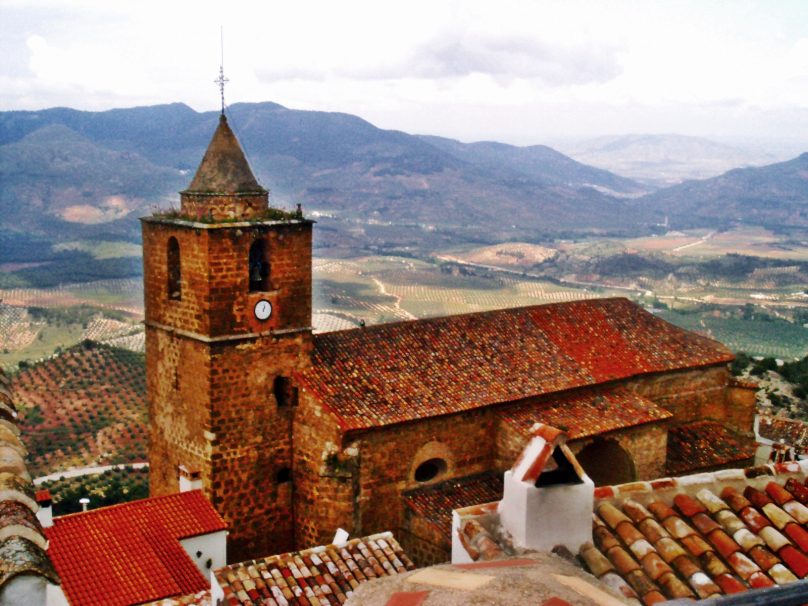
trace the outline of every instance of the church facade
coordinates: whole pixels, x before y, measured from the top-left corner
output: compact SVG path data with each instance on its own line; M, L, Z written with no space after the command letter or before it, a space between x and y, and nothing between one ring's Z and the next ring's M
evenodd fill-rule
M498 499L496 481L528 440L530 428L536 420L567 429L573 451L597 483L608 484L664 475L673 459L694 470L745 462L754 409L754 391L731 382L727 364L733 357L723 345L668 324L625 299L590 300L404 322L312 335L312 223L301 215L270 208L267 191L258 184L224 115L178 210L142 219L147 343L147 391L151 427L150 484L153 496L176 492L183 481L198 482L230 527L229 560L234 561L330 542L339 526L356 536L391 530L422 563L441 560L448 554L445 513L456 507ZM734 452L699 450L699 458L681 450L701 438L707 443L738 443Z

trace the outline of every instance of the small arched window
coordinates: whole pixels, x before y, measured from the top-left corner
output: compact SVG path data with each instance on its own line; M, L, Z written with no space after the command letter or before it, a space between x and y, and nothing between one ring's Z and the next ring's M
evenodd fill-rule
M173 236L169 238L167 246L167 286L168 298L174 300L181 300L181 262L179 242Z
M290 467L284 467L277 471L276 476L276 483L281 484L290 482L292 479L292 473Z
M293 387L290 380L286 377L278 376L273 380L273 393L278 407L284 407L289 405L293 406L297 404L297 388Z
M266 243L263 239L259 239L252 244L249 253L249 291L265 291L270 290L270 265L268 259Z

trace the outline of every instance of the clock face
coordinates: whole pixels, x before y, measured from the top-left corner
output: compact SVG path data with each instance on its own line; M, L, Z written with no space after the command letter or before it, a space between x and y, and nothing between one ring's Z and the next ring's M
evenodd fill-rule
M263 321L269 319L272 313L272 304L268 301L264 299L258 301L255 305L254 310L255 317L259 320Z

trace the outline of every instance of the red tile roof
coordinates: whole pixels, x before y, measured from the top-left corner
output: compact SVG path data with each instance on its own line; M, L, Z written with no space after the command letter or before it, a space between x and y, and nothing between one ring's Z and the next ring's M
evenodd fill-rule
M667 470L669 474L675 475L723 466L733 463L743 466L745 461L748 465L754 457L757 446L753 436L746 436L738 433L720 423L712 421L699 421L670 429L668 434L667 453Z
M597 502L594 529L594 545L583 546L581 555L591 572L605 582L618 586L620 581L647 604L647 596L661 594L668 598L702 598L788 583L808 575L808 557L804 554L808 543L808 490L804 490L806 465L793 463L745 470L730 470L673 479L658 483L643 482L611 487L610 496Z
M451 480L429 486L412 490L403 494L403 499L406 506L436 526L447 541L451 538L452 510L479 504L501 500L503 492L503 478L501 473L495 472L486 472Z
M572 440L651 422L662 421L673 417L672 413L658 406L651 401L628 390L613 387L607 388L578 390L545 396L541 402L532 402L503 409L500 418L513 427L523 436L529 437L531 427L537 422L565 429Z
M27 451L21 439L17 423L17 412L11 397L10 380L0 368L0 451L2 455L0 459L0 593L6 584L19 575L36 576L51 584L59 584L59 577L47 555L47 542L41 525L36 516L38 506L26 461Z
M804 421L782 417L765 415L759 415L759 433L761 437L796 448L801 453L808 445L808 424Z
M730 362L732 354L721 344L669 324L626 299L612 298L517 308L382 325L315 335L312 366L300 375L301 382L336 416L343 430L360 429L452 413L642 374Z
M208 582L179 543L180 539L226 530L226 524L199 490L155 497L56 518L52 527L45 530L49 543L49 554L62 579L63 590L72 606L104 604L110 606L137 604L201 591L209 587Z
M415 566L390 533L388 532L351 540L341 546L330 545L229 565L214 571L215 577L224 594L223 606L252 606L256 604L319 604L323 606L342 605L359 585L370 580L413 570Z

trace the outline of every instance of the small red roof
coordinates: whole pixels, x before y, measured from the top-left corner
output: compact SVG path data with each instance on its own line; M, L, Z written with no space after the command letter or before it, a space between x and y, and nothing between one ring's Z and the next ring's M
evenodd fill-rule
M680 475L686 473L694 473L699 470L711 469L730 464L741 465L754 459L757 447L754 436L742 434L721 423L714 421L702 420L672 428L668 433L667 452L667 472L672 475Z
M388 324L315 335L312 366L301 374L302 383L334 414L345 432L457 412L644 374L725 363L733 359L732 353L719 343L669 324L622 297L569 302Z
M412 490L403 494L404 504L438 528L447 542L451 541L452 510L500 500L503 492L503 474L491 471L464 477L449 480L436 484Z
M531 402L504 409L501 415L503 421L514 428L524 437L529 437L531 429L537 421L554 427L563 428L567 431L570 441L646 423L663 421L673 417L671 413L644 397L623 388L610 387L606 388L578 390L548 395L539 402Z
M45 529L49 544L48 553L61 577L65 594L72 606L104 604L108 606L127 606L201 591L209 587L209 583L179 543L180 539L226 530L226 524L200 491L190 491L159 497L154 497L56 518L52 527Z

